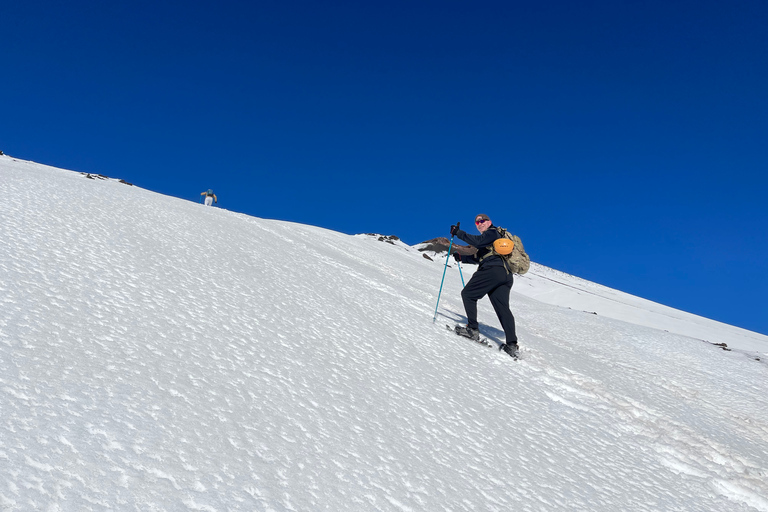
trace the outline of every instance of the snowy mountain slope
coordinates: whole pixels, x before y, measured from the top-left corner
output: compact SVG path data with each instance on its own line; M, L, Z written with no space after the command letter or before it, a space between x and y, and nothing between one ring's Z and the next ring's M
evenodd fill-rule
M450 335L441 324L463 320L457 268L448 269L437 325L431 322L443 266L404 244L390 245L366 236L349 236L313 227L249 217L156 194L112 180L88 180L80 174L0 157L0 185L7 195L0 217L3 233L0 266L0 510L768 510L768 415L763 404L768 386L765 364L682 335L585 312L590 307L562 308L514 292L510 303L517 317L525 361L518 362ZM485 334L500 340L501 330L487 301L479 309Z
M587 311L639 325L651 327L704 340L711 343L726 343L729 348L748 352L754 357L768 357L768 337L757 333L725 324L666 306L575 277L534 263L530 272L518 280L516 292L550 304Z

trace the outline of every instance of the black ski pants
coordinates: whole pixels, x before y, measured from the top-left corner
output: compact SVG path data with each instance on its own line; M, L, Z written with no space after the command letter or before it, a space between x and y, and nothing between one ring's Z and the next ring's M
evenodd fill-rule
M513 284L513 275L507 273L504 267L498 266L480 267L474 274L461 293L468 321L468 327L478 330L477 311L477 301L487 294L505 333L506 343L517 343L517 338L515 330L515 319L509 308L509 299L511 288Z

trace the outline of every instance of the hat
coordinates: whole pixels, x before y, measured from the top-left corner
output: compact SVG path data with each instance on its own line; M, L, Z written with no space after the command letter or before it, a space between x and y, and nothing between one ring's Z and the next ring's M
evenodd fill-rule
M490 219L487 215L483 214L479 214L475 216L475 217L476 222L479 218L480 219L484 221L490 220Z

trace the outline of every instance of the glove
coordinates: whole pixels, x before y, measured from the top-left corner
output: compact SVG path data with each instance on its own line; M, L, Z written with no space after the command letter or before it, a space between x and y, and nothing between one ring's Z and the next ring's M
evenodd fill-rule
M458 262L461 262L462 258L462 255L458 252L454 252L453 255L454 259Z
M456 225L451 225L450 232L451 236L455 236L458 231L459 231L459 227Z

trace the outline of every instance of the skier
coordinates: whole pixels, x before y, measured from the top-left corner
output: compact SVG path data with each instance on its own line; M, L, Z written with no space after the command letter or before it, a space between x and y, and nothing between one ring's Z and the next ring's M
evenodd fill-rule
M463 256L456 251L454 258L459 262L480 265L461 293L467 318L467 327L456 326L455 333L476 341L479 340L479 327L477 319L477 301L487 294L505 333L505 343L499 348L516 359L518 355L518 341L515 330L515 319L509 308L509 297L514 278L502 258L492 252L493 242L501 236L490 219L485 213L476 216L475 223L480 235L471 235L460 229L455 225L451 225L451 235L455 236L478 249L477 254Z
M205 195L205 205L210 207L212 203L217 203L217 198L212 189L208 189L208 190L203 192L200 194L201 196Z

